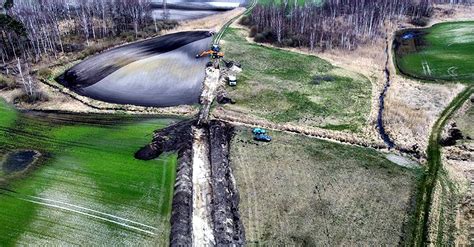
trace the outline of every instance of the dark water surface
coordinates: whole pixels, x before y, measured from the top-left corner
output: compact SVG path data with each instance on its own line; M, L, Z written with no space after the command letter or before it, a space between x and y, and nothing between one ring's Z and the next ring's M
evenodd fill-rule
M30 150L25 150L27 151L16 151L8 154L2 166L4 172L8 174L25 170L29 165L33 163L36 158L39 154L38 152Z

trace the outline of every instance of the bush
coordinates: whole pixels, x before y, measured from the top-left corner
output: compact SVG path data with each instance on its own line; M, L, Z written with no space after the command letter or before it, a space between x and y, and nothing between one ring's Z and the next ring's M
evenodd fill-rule
M317 75L313 77L312 84L316 85L320 85L323 82L330 82L335 80L336 79L332 76L328 75Z
M273 31L266 29L268 30L265 30L261 33L257 33L254 38L255 42L264 43L272 43L276 41L276 36L271 32Z
M2 75L0 75L0 89L12 90L13 89L17 88L18 86L13 79L7 77Z
M47 79L52 76L52 71L48 68L42 68L40 69L39 69L37 73L38 77L43 79Z
M428 25L429 21L429 19L425 17L419 17L411 19L410 23L416 26L418 26L423 27Z
M251 21L250 17L248 16L244 16L240 19L239 24L246 26L250 26L252 24Z
M32 104L38 102L44 102L49 101L49 97L45 94L41 92L35 92L31 95L27 94L26 92L22 92L21 94L16 97L15 96L14 103L20 103L20 102Z
M256 27L255 25L251 27L250 30L249 37L253 37L251 38L255 37L258 32L258 30L257 25Z
M282 40L282 45L288 47L295 47L297 44L298 43L294 40L292 39L294 38L286 38Z
M265 41L265 36L261 33L257 33L255 36L254 41L260 43L266 42Z

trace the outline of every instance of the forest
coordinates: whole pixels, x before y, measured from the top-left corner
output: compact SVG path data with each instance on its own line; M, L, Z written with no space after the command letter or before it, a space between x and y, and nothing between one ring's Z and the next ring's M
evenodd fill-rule
M24 89L24 101L35 101L42 97L38 93L34 76L33 65L38 64L42 61L53 61L69 53L76 54L67 58L80 59L116 45L157 35L162 29L170 29L176 26L177 22L173 21L156 19L152 13L151 0L83 0L79 1L61 0L0 0L0 88L12 88L20 86ZM13 82L10 76L16 77L18 83Z
M383 37L385 33L384 27L394 21L406 18L416 25L426 25L433 11L434 4L438 3L461 4L470 4L471 0L325 0L323 4L313 3L300 4L296 1L282 0L267 4L257 4L250 15L242 19L241 23L252 28L250 35L258 42L266 42L284 46L301 47L307 47L313 50L317 48L322 50L340 48L349 50L354 49L360 44L373 41L378 37Z
M125 41L141 38L155 34L161 30L174 27L176 23L158 20L153 18L150 0L90 0L82 1L54 0L9 0L4 3L4 13L0 13L1 34L0 53L3 62L18 58L37 63L44 55L56 56L60 53L82 50L94 41L115 38L120 38Z

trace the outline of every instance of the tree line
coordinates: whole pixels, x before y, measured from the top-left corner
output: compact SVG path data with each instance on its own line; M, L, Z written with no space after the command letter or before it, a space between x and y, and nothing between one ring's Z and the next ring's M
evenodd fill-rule
M81 56L86 56L118 43L151 36L163 29L170 29L178 24L172 21L161 21L154 18L150 0L18 0L0 0L0 88L13 88L17 86L22 86L24 93L22 101L34 101L43 96L38 92L32 71L32 64L40 61L44 58L57 58L61 53L70 52L76 52Z
M312 50L316 48L324 49L341 48L350 50L362 43L370 42L384 35L384 26L391 21L409 18L419 23L421 19L431 17L434 3L450 3L455 4L468 3L472 0L324 0L323 4L313 3L308 3L301 5L296 1L283 0L264 5L258 4L247 18L242 19L243 24L251 26L251 34L257 42L268 42L286 46L308 47Z
M152 33L157 32L164 28L175 25L161 22L153 17L151 5L151 0L79 0L72 3L68 0L15 0L14 4L6 7L6 13L0 15L0 54L3 60L12 60L18 57L35 62L40 60L42 56L47 55L57 56L61 52L67 52L77 50L77 46L83 43L87 46L92 41L107 38L120 37L125 34L132 35L137 38L144 32Z

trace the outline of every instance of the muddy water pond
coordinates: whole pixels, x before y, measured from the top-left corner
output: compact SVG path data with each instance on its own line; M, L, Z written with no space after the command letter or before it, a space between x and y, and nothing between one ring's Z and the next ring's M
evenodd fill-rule
M210 47L212 37L209 31L194 31L170 34L147 40L133 43L112 49L88 58L80 63L69 69L62 75L57 78L58 82L80 94L96 99L113 103L163 107L198 103L205 74L205 67L209 59L205 58L196 59L195 55Z
M153 131L178 121L174 119L152 117L108 115L85 115L26 113L18 112L8 105L0 101L0 157L7 160L0 172L0 240L0 246L27 245L112 245L167 245L169 236L169 226L176 162L176 154L165 154L156 159L147 162L134 159L133 153L151 140ZM34 165L18 176L11 172L25 169L36 155L36 151L42 154Z

